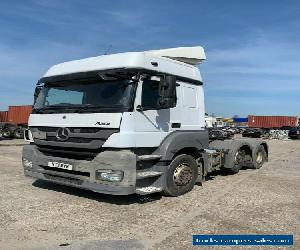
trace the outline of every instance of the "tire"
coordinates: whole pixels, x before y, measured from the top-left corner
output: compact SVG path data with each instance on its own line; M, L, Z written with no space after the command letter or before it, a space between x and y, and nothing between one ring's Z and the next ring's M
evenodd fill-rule
M195 158L186 154L182 154L175 157L170 164L166 173L166 184L165 188L162 193L167 196L174 196L174 197L182 195L192 190L196 182L198 175L198 167Z
M253 167L254 169L258 169L262 167L262 166L266 160L267 158L267 154L263 145L260 145L256 148L258 149L254 152Z
M232 174L236 174L240 171L241 167L240 165L235 165L231 168L226 170L228 171L228 172Z
M221 150L225 152L225 160L223 164L222 162L222 169L226 172L233 174L238 173L241 168L242 168L243 164L242 160L245 156L245 151L240 149L246 144L242 142L244 141L242 140L227 140L223 141L214 141L209 144L209 149Z
M242 156L242 157L244 156L242 151L238 150L235 154L234 156L233 167L227 169L228 171L229 172L233 174L235 174L239 172L241 168L241 165L239 163L239 157Z
M17 128L14 132L14 137L18 139L24 139L24 130L21 128Z
M239 149L239 150L235 152L233 160L233 167L227 169L230 173L235 174L239 172L242 167L241 162L242 161L244 160L246 153L244 150Z
M7 128L3 128L2 132L2 136L5 138L9 138L12 137L13 133L10 128L6 127Z

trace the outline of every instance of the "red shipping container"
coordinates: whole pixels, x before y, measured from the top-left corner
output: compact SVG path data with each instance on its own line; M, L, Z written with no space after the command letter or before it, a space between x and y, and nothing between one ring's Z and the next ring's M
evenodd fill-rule
M32 110L32 106L30 105L26 105L22 106L9 106L8 113L8 121L9 123L18 124L28 124L29 115L31 114Z
M280 128L285 126L290 127L296 127L298 124L298 120L296 116L261 116L249 115L248 118L248 125L249 127L262 128Z
M7 122L8 116L8 111L0 111L0 122Z

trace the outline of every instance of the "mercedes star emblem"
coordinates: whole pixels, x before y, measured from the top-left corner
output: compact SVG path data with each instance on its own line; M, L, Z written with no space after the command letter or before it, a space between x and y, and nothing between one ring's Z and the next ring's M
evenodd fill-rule
M69 139L70 131L68 128L59 128L56 133L56 136L57 140L61 141L65 141Z

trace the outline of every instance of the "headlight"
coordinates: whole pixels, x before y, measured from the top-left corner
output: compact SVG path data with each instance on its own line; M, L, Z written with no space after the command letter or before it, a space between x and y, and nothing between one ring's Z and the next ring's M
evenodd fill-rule
M32 168L33 164L32 165L32 161L27 160L29 159L23 158L23 166L28 168Z
M34 142L32 134L30 130L29 129L25 129L27 130L24 130L24 137L25 141L32 142Z
M96 170L96 179L106 181L114 182L118 182L122 181L124 174L124 172L119 170Z

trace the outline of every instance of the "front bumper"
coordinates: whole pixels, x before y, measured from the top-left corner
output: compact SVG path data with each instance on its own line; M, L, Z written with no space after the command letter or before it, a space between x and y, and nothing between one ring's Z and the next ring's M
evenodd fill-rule
M37 146L33 145L25 145L23 149L23 157L32 162L32 166L28 167L24 166L24 172L25 176L31 177L56 183L89 190L100 193L120 195L126 195L135 193L136 179L136 156L131 150L124 150L112 151L108 150L100 153L91 161L69 159L50 156L46 156L38 150ZM112 182L97 180L95 177L95 172L100 169L120 170L124 171L124 176L121 182ZM61 169L51 168L47 167L49 161L54 161L73 165L73 171L62 171Z

